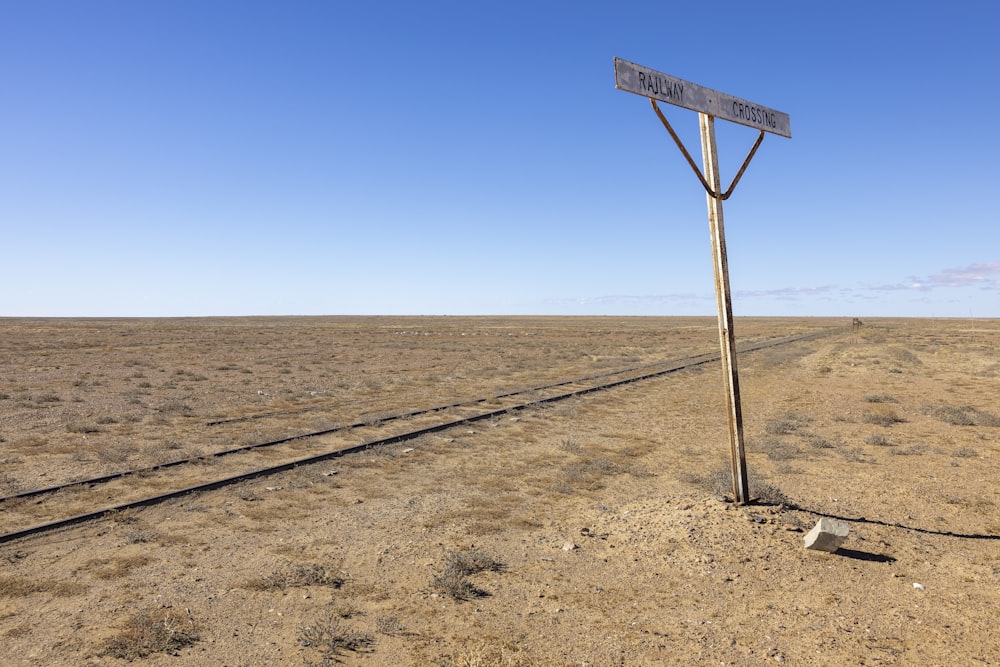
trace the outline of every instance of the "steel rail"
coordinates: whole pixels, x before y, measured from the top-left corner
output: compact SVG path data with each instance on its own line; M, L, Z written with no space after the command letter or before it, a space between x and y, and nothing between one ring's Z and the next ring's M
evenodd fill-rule
M0 544L98 519L113 513L150 506L183 496L218 489L241 482L285 472L304 465L309 465L382 446L395 444L457 427L540 406L686 370L719 360L720 353L706 353L674 361L672 366L634 376L480 413L376 440L321 453L154 495L113 505L21 529L0 534ZM746 353L797 342L830 334L829 330L789 336L746 346L739 351ZM286 442L336 432L339 428L282 439L274 443ZM27 493L35 495L89 483L82 481ZM661 364L650 364L643 367L602 374L593 377L603 377L656 366ZM448 407L427 409L416 412L427 413L469 404L465 402L452 404ZM551 388L589 379L564 381L543 388ZM154 470L182 463L178 462L151 467L145 470ZM133 471L107 477L112 479L143 471ZM506 395L510 396L537 390L525 390ZM273 443L262 443L246 447L257 447ZM190 462L208 457L204 456L184 461ZM476 403L489 399L476 399Z
M206 460L289 443L295 441L327 435L372 425L370 418L326 429L298 434L268 441L250 444L177 460L169 461L141 468L118 471L105 475L77 480L0 497L0 503L50 494L66 489L81 486L94 486L133 475L139 475ZM614 375L620 375L672 363L678 363L678 359L665 362L661 362L562 381L556 383L500 393L491 396L460 400L445 404L400 413L390 414L378 419L382 423L406 419L465 406L471 406L492 400L512 397L521 394L530 394L571 384L589 381ZM687 361L705 356L695 355L679 361ZM215 425L222 422L206 422L206 426ZM280 413L266 413L266 416L273 416ZM719 359L717 354L709 360ZM286 414L296 414L292 410Z

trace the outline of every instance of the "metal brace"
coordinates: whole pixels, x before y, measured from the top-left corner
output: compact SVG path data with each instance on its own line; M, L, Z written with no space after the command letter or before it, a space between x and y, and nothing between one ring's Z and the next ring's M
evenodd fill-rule
M655 99L650 98L653 109L671 136L710 197L724 201L729 199L764 138L765 131L761 131L758 137L730 186L724 194L717 193L710 186L676 133L658 106Z

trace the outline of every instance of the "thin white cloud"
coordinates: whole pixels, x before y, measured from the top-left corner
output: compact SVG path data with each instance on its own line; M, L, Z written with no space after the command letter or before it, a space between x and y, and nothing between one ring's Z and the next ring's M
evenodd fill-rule
M748 290L750 291L736 290L733 294L734 298L769 298L792 299L803 296L816 296L836 291L837 287L833 285L824 285L813 287L788 287L765 290Z
M732 297L737 300L768 299L783 301L795 301L801 299L821 299L825 301L842 300L846 302L862 300L866 301L878 299L878 292L907 292L924 295L916 301L930 301L927 293L940 288L953 288L976 287L986 290L1000 290L1000 262L973 263L963 268L946 269L926 277L911 276L900 282L877 285L864 285L857 287L847 287L830 284L810 287L798 286L759 290L735 290ZM714 303L715 292L695 293L694 292L644 295L632 295L622 294L575 298L549 299L545 303L556 306L589 306L628 305L634 306L685 303Z
M987 263L976 263L960 269L948 269L933 275L928 279L939 286L952 287L980 286L996 288L1000 285L1000 262L989 262Z
M592 297L549 299L545 303L552 305L598 305L621 304L651 304L696 301L714 299L713 295L690 293L675 293L671 294L647 295L608 295Z
M940 288L978 287L989 290L1000 289L1000 262L974 263L963 268L946 269L926 277L920 277L912 276L904 282L874 286L867 288L872 291L914 291L925 292Z

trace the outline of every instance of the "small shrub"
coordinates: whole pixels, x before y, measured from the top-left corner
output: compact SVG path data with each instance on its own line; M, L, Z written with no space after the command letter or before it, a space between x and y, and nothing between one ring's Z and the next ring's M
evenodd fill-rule
M467 579L468 576L485 571L502 572L505 568L504 563L482 550L474 549L469 551L449 553L446 557L444 570L431 582L433 587L458 601L487 596L487 592L480 589Z
M184 416L194 416L194 411L192 407L180 400L172 400L164 403L157 407L157 411L163 414L170 414Z
M878 434L873 434L865 437L865 444L876 446L886 447L895 446L894 443L890 442L884 435Z
M141 544L155 542L160 535L154 531L139 529L130 529L125 532L123 538L127 544Z
M835 445L823 437L815 434L804 434L803 436L808 446L817 449L831 449Z
M952 457L961 458L973 458L978 457L978 452L971 448L965 448L954 450L951 454Z
M577 454L582 454L583 450L580 444L567 436L560 444L561 449L570 453Z
M771 461L782 461L795 458L801 454L799 448L795 445L784 441L778 438L767 438L758 442L750 443L747 449L760 451L766 454Z
M911 455L915 456L924 454L930 451L930 447L925 444L919 444L906 448L899 448L891 450L893 455Z
M181 649L192 645L200 639L190 614L186 615L172 608L164 608L144 611L131 618L117 634L106 642L101 655L133 661L138 658L144 658L155 653L165 653L176 656Z
M107 447L103 447L97 451L97 458L102 462L108 464L124 464L138 450L134 447L124 443L117 443Z
M312 648L318 655L318 663L306 658L305 664L309 667L327 667L336 663L340 662L340 655L345 651L360 651L370 648L375 641L371 634L342 625L341 618L327 612L325 616L313 624L299 628L299 642L303 646Z
M349 619L356 616L363 615L362 611L348 602L344 602L333 605L330 610L331 613L336 616L343 619Z
M485 571L502 572L505 568L505 564L483 550L475 549L464 552L451 552L446 559L446 569L453 569L464 575L470 575Z
M103 429L99 426L95 424L76 422L72 422L67 425L67 431L71 433L82 434L90 434L103 432Z
M769 482L756 479L750 486L751 496L756 504L775 505L787 505L791 504L787 496L775 485Z
M246 583L246 587L259 590L277 589L284 590L289 587L324 586L339 588L345 583L345 577L339 572L318 564L309 564L289 563L279 567L269 575L264 575Z
M432 586L436 589L457 601L465 601L473 598L484 597L488 595L486 592L478 588L463 574L456 570L447 568L436 576L432 582Z
M977 426L1000 427L1000 416L994 414L986 411L974 410L975 416L975 421Z
M378 616L375 622L376 631L380 634L390 636L407 634L405 627L397 617L393 616Z
M870 403L898 403L899 401L891 395L885 394L873 394L865 397L865 400Z
M860 447L847 447L840 450L843 457L846 461L862 463L867 462Z
M888 426L905 421L900 417L891 409L876 411L869 411L863 414L863 420L865 423L888 427Z
M971 426L975 425L975 421L969 413L970 409L963 409L950 406L940 406L932 411L932 416L948 424L959 426Z
M788 420L779 420L777 421L769 422L765 427L766 433L773 435L784 435L792 433L799 427L795 422Z

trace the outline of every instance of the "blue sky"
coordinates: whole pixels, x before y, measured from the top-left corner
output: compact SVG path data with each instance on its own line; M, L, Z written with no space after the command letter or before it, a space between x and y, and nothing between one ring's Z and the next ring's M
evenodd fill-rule
M793 139L768 135L724 212L734 313L739 315L1000 317L1000 233L995 196L1000 174L999 10L983 2L558 3L153 1L17 2L0 2L0 316L163 316L328 314L525 314L714 315L715 305L705 194L644 98L614 89L614 55L790 114ZM723 180L731 179L757 134L753 130L719 120L717 126ZM694 155L700 155L696 112L662 106Z

